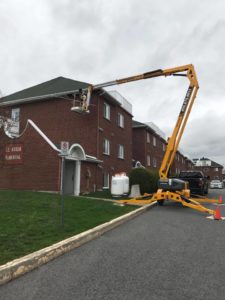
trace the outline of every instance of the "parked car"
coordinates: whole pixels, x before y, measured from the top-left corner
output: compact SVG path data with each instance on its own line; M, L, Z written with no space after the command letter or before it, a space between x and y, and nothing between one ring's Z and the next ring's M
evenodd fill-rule
M223 188L223 182L222 182L219 180L212 180L210 183L210 188L213 188L211 189L216 188Z
M181 171L179 175L179 178L189 183L189 187L191 194L206 195L208 194L209 180L209 178L205 176L204 176L203 172L196 170L188 170L186 171Z

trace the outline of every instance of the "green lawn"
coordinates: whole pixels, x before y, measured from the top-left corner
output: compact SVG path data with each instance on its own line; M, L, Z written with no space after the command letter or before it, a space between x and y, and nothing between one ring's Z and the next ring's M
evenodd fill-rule
M64 227L61 226L61 204L60 195L56 194L18 191L0 191L0 265L19 257L20 257L74 235L94 227L135 209L134 207L126 206L122 207L113 205L113 203L99 200L95 200L82 197L65 197L64 210Z

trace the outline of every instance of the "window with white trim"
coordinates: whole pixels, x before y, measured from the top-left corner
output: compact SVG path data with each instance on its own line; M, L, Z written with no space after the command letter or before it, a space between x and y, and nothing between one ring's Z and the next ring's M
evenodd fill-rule
M165 153L165 151L166 147L164 143L162 143L162 148Z
M105 188L109 188L109 173L108 172L104 172L103 175L103 187Z
M110 105L104 102L103 113L104 118L105 118L109 120L110 120Z
M103 142L103 154L110 155L110 141L108 139L104 139Z
M147 166L151 166L151 162L150 155L147 155Z
M124 128L124 116L120 113L118 113L117 118L117 123L119 127Z
M157 162L156 158L153 158L153 167L157 168L155 167L157 167Z
M119 144L118 147L118 158L123 159L124 159L124 146Z
M156 137L153 137L153 146L157 147L156 146Z
M11 112L11 119L15 122L19 122L20 120L20 108L13 108Z
M11 118L13 122L13 124L10 128L10 133L13 134L19 134L20 128L20 108L12 108L11 113Z
M147 132L147 143L150 143L150 134L151 133Z

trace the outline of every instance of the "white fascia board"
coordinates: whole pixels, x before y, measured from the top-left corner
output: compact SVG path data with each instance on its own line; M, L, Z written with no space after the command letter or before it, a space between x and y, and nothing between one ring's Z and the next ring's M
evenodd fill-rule
M60 92L56 93L50 94L38 96L31 97L19 99L11 100L3 102L0 102L0 106L9 106L13 105L18 104L29 102L40 100L45 100L49 98L55 98L69 94L72 94L78 92L78 90L71 90L69 91Z
M88 155L86 155L86 161L89 162L102 163L103 161L96 158L96 157Z

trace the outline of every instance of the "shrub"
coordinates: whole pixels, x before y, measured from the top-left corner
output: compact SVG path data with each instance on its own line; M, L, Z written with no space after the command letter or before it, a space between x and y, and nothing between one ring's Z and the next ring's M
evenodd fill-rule
M157 171L145 169L143 168L136 168L132 169L129 175L130 185L131 186L135 184L139 184L140 186L140 190L141 194L148 193L153 193L157 191L158 185L159 176Z

